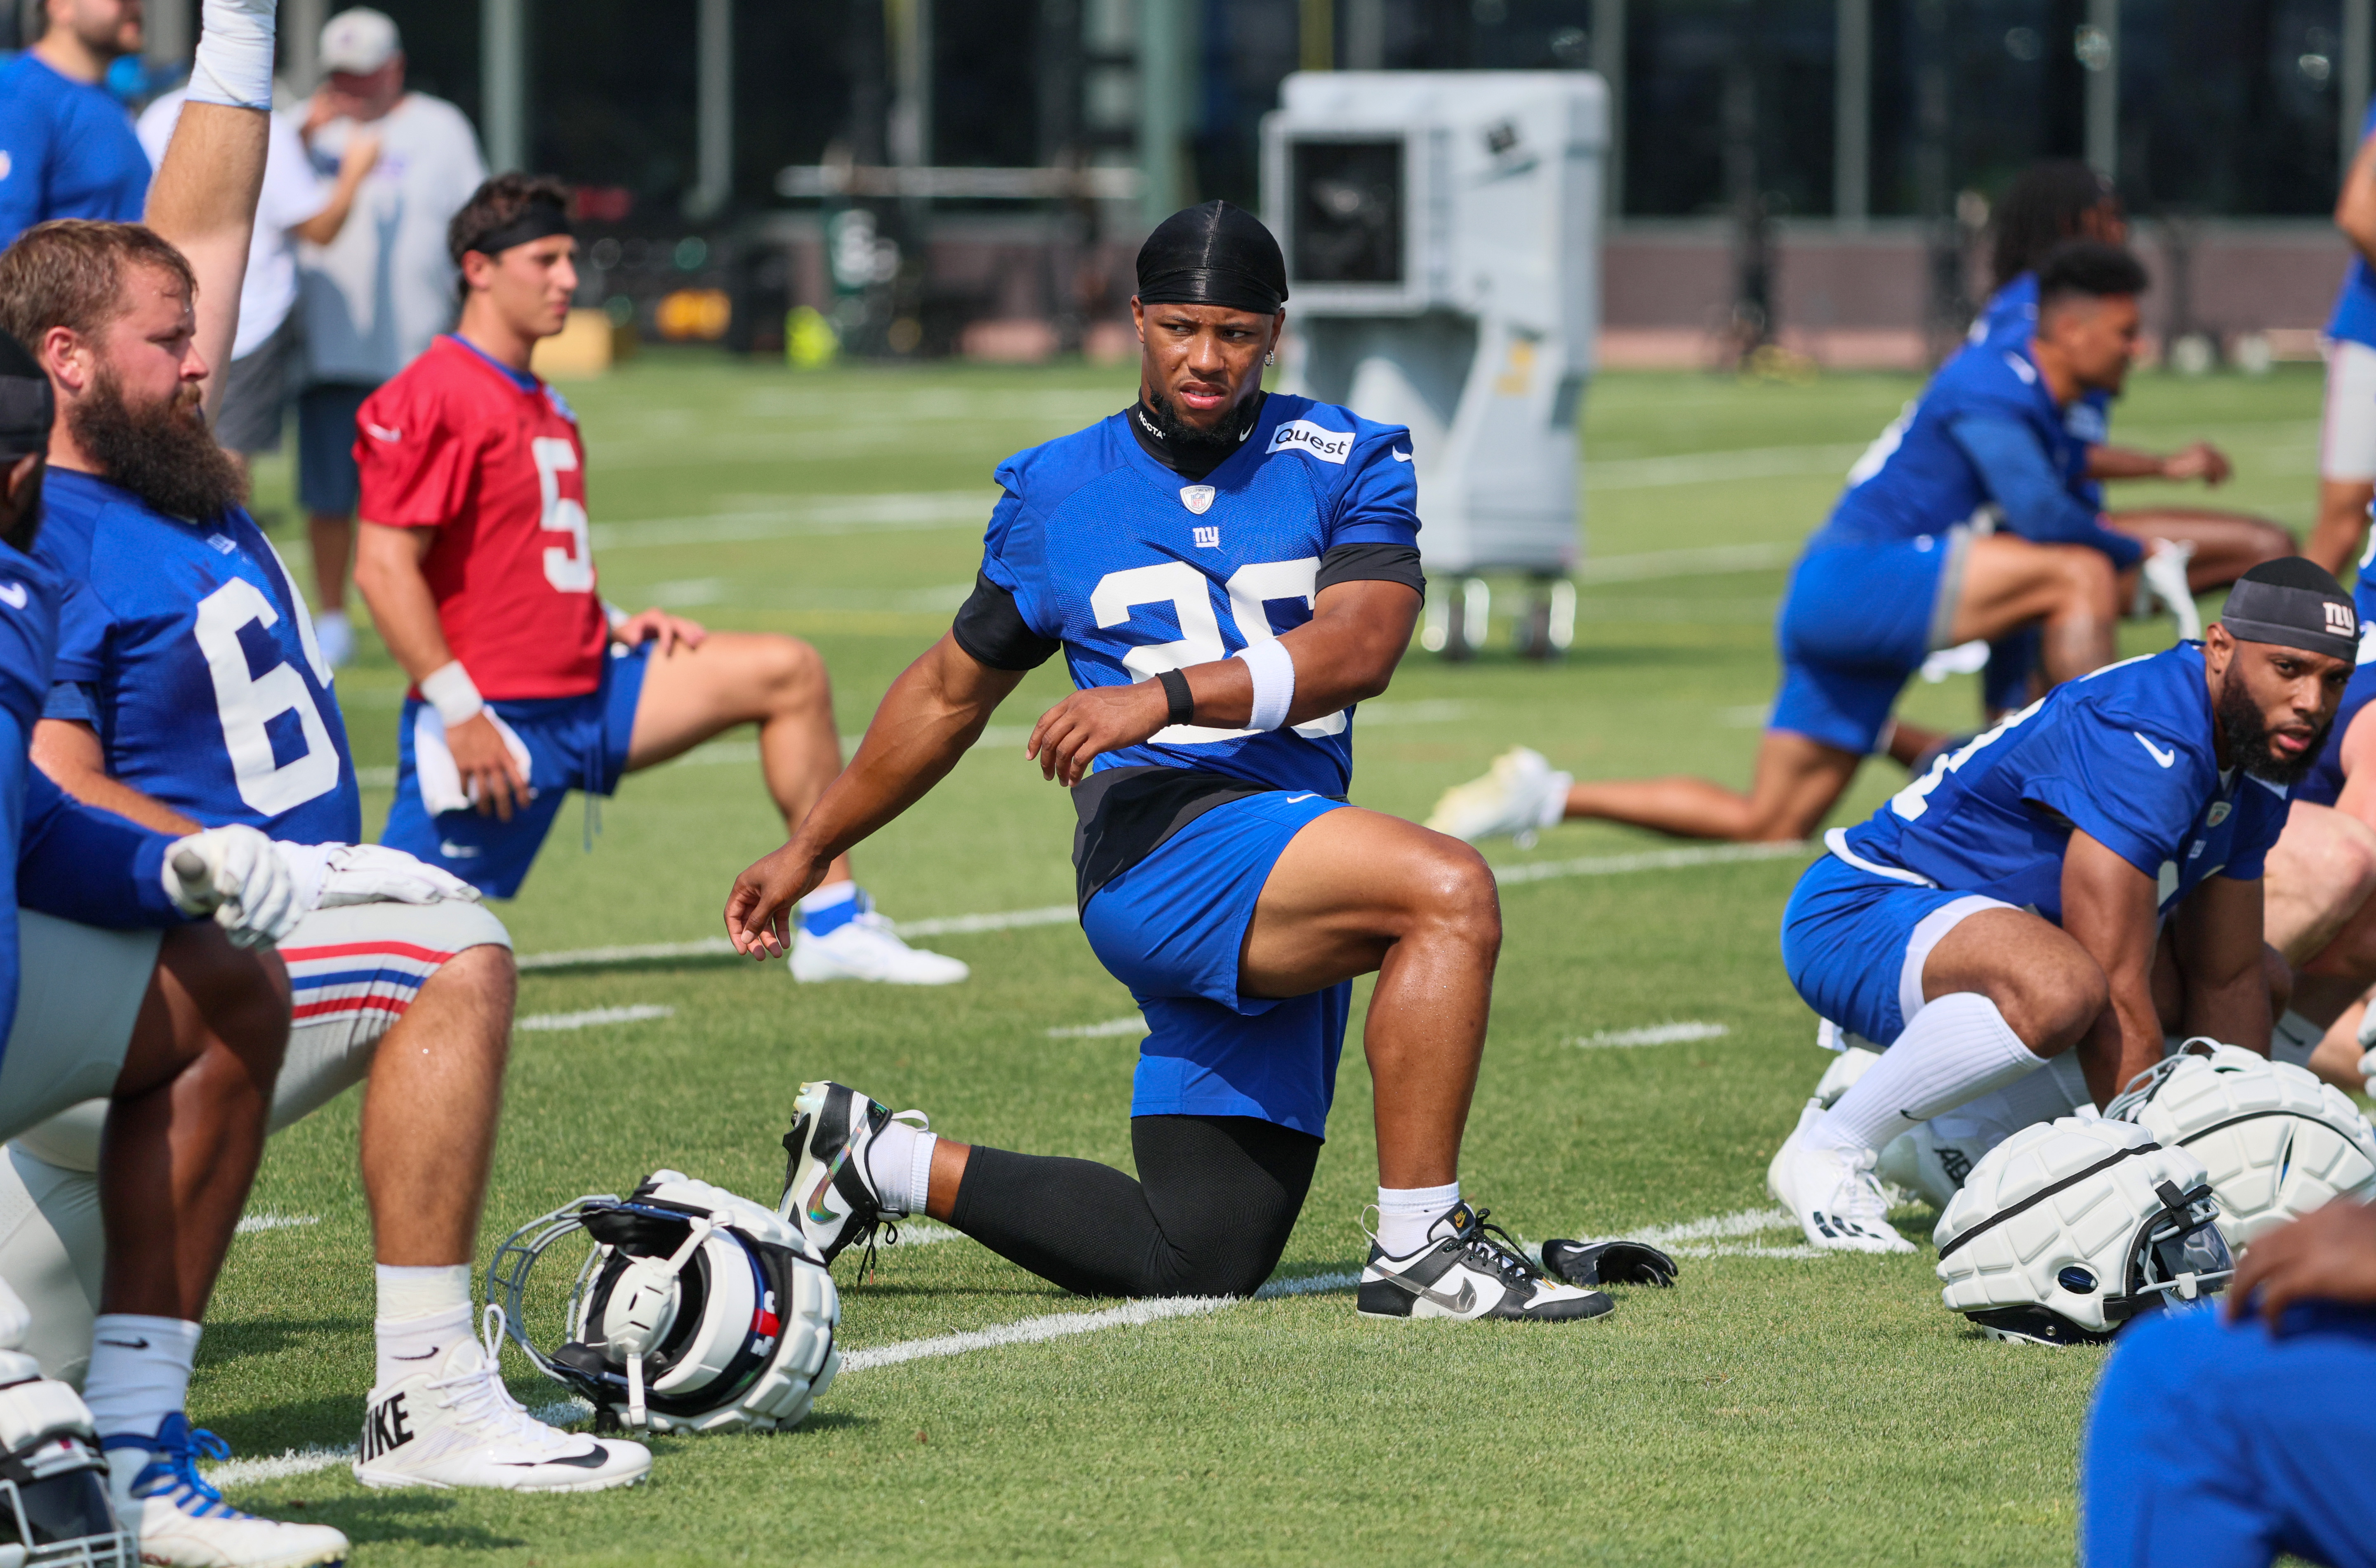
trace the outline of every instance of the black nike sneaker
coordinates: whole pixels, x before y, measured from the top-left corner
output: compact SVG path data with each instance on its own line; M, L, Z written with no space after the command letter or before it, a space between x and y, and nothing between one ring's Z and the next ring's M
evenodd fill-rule
M1486 1224L1488 1212L1462 1203L1436 1220L1431 1231L1449 1230L1405 1257L1390 1257L1374 1242L1358 1290L1358 1310L1362 1316L1387 1318L1503 1319L1539 1322L1585 1322L1608 1314L1615 1304L1607 1294L1554 1281L1535 1269L1503 1229Z
M835 1082L803 1083L795 1102L793 1124L783 1140L788 1155L786 1183L776 1213L799 1227L811 1248L828 1265L847 1247L862 1240L871 1245L877 1229L887 1229L886 1245L897 1233L887 1222L905 1217L884 1207L868 1171L866 1154L874 1138L895 1119L928 1127L922 1113L911 1111L894 1113L885 1106Z

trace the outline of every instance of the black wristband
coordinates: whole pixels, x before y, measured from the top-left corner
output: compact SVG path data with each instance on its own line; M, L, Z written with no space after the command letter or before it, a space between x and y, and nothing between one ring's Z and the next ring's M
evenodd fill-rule
M1168 724L1174 726L1191 724L1194 715L1194 698L1186 677L1180 670L1165 670L1158 673L1157 680L1163 686L1168 705Z

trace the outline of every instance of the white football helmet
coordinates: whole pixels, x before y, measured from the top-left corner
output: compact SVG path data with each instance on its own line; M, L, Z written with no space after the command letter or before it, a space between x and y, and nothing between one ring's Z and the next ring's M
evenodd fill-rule
M838 1371L838 1296L826 1265L805 1248L800 1230L761 1205L670 1170L649 1176L627 1199L592 1194L520 1227L499 1249L490 1273L490 1300L504 1308L510 1334L541 1370L594 1405L598 1420L661 1431L790 1429L799 1424ZM563 1237L582 1229L594 1241L568 1294L565 1314L569 1340L548 1356L535 1348L524 1327L528 1275L540 1256Z
M86 1406L68 1384L41 1377L33 1358L17 1350L0 1350L0 1561L25 1568L135 1568L140 1560L133 1538L120 1526L110 1498L105 1464Z
M2106 1114L2141 1125L2167 1147L2183 1147L2205 1167L2221 1212L2221 1228L2232 1247L2245 1246L2260 1235L2338 1196L2376 1196L2376 1132L2345 1095L2302 1068L2271 1060L2246 1049L2198 1038L2132 1081Z
M2053 1345L2102 1341L2121 1324L2173 1294L2187 1301L2223 1289L2234 1265L2216 1222L2217 1206L2205 1171L2191 1152L2161 1146L2143 1128L2126 1122L2066 1118L2018 1131L1979 1159L1934 1229L1944 1305L1964 1314L1992 1338Z

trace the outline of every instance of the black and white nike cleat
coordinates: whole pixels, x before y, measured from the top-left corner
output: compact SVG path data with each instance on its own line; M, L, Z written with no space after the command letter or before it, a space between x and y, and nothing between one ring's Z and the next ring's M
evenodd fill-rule
M1533 1268L1502 1229L1486 1224L1488 1211L1462 1203L1434 1222L1429 1243L1406 1257L1390 1257L1374 1242L1359 1287L1358 1308L1360 1315L1384 1318L1502 1319L1541 1322L1587 1321L1608 1314L1615 1304L1607 1294L1556 1282Z
M896 1229L887 1222L905 1217L883 1206L868 1170L867 1151L875 1137L895 1120L927 1127L927 1120L919 1111L892 1112L887 1107L838 1084L820 1081L803 1084L795 1101L793 1124L783 1140L788 1155L786 1184L776 1212L799 1227L811 1248L829 1265L845 1249L858 1241L872 1243L877 1229L887 1228L896 1240Z

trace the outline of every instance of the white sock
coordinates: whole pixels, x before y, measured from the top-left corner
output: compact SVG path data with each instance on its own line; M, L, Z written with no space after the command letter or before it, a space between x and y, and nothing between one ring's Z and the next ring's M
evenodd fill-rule
M798 901L798 906L803 913L815 913L848 901L856 895L859 886L852 878L841 882L823 886L808 894Z
M1461 1201L1461 1189L1458 1180L1439 1186L1416 1189L1377 1188L1377 1203L1379 1213L1377 1241L1388 1257L1407 1257L1426 1243L1434 1222Z
M342 610L325 610L314 615L314 624L318 636L326 628L343 632L349 628L348 614Z
M1811 1143L1842 1148L1876 1150L1929 1118L1954 1109L1979 1095L2028 1075L2045 1063L2014 1034L1994 1004L1980 993L1962 992L1930 1003L1885 1051L1810 1130Z
M442 1368L445 1350L472 1332L471 1267L469 1264L448 1265L375 1265L377 1305L374 1325L377 1350L375 1382L384 1386L427 1367Z
M471 1306L471 1268L467 1263L451 1265L375 1265L377 1303L376 1317L385 1320L401 1320Z
M127 1433L153 1436L165 1417L183 1410L201 1330L197 1323L168 1317L124 1313L101 1313L95 1319L92 1349L85 1382L84 1401L91 1412L95 1431L103 1438Z
M2324 1036L2326 1029L2289 1008L2275 1024L2271 1044L2271 1057L2275 1061L2307 1068L2311 1057Z
M904 1122L893 1121L875 1135L868 1147L867 1174L875 1190L878 1201L886 1213L900 1217L923 1211L928 1197L931 1165L938 1136Z

